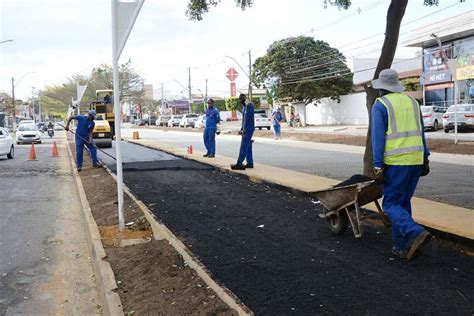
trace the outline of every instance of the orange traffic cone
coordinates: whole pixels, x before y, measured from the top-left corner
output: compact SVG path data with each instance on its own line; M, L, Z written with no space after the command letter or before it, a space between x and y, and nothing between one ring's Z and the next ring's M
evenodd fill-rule
M56 141L54 141L53 146L52 156L55 157L59 157L58 149L57 146Z
M31 145L31 146L29 158L28 160L31 161L35 161L37 160L34 144Z

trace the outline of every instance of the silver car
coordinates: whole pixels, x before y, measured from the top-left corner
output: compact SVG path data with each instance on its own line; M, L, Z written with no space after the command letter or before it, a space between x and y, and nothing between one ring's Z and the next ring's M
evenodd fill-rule
M457 123L458 129L474 129L474 104L457 104ZM454 129L455 123L455 105L449 107L445 114L443 116L443 127L445 132L449 134L449 131Z
M431 129L435 131L440 128L442 128L442 123L444 111L443 108L442 108L435 106L420 106L421 110L423 119L424 127L426 129Z
M168 121L167 126L170 127L179 126L179 123L182 116L180 115L172 115L170 119Z

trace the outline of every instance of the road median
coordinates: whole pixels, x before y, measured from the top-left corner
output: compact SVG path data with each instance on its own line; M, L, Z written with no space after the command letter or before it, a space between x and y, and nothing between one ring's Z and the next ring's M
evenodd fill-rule
M186 148L182 148L158 142L153 140L143 139L135 140L126 138L127 141L147 147L160 150L182 158L190 159L213 166L220 171L239 175L245 177L251 181L258 183L265 183L271 185L277 186L296 194L307 194L314 191L325 189L341 181L337 180L298 172L256 163L254 169L250 169L243 171L234 171L230 169L230 164L235 162L234 158L217 155L214 159L209 159L202 156L203 152L195 151L190 155ZM412 201L413 213L415 220L428 227L446 234L456 236L469 242L474 240L474 212L469 209L415 197ZM366 207L372 210L376 210L375 205L371 204Z

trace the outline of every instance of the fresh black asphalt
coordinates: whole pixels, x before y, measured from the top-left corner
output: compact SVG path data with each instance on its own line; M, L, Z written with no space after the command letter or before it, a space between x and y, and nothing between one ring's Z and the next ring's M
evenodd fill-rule
M389 231L380 226L366 224L364 236L357 240L349 230L342 236L333 235L326 226L326 222L317 216L321 209L307 198L294 196L288 193L260 184L251 183L243 178L221 173L206 165L181 159L124 163L124 182L140 200L144 201L157 217L181 239L212 273L216 280L227 287L258 315L364 314L432 314L471 315L474 311L474 259L437 241L432 242L419 259L409 264L390 255L391 244Z

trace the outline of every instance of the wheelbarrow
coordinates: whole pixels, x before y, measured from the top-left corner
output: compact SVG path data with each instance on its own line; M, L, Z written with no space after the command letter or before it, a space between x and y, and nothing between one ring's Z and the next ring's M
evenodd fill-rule
M327 189L309 193L314 198L318 199L323 208L323 213L318 216L327 220L330 229L334 234L342 235L346 230L350 221L355 238L361 237L363 233L361 222L361 213L360 208L365 205L374 202L385 227L390 227L391 225L389 220L378 203L378 199L382 197L382 192L381 185L373 178L362 175L354 175L349 179Z

